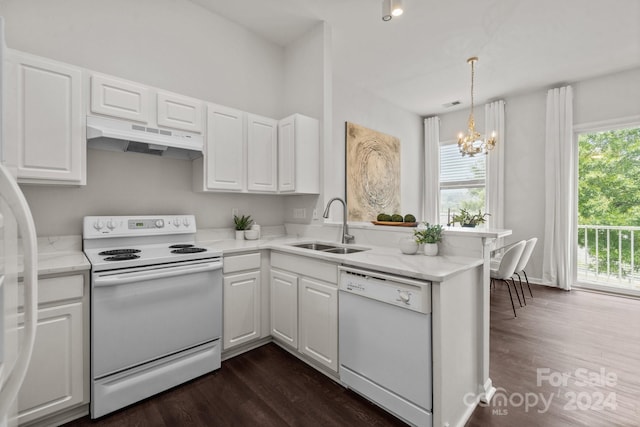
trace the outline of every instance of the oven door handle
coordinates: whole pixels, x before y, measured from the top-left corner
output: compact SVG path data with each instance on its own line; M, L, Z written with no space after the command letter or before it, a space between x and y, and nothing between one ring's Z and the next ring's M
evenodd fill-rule
M155 270L151 270L126 273L121 273L103 276L95 275L93 282L94 287L115 286L136 282L159 279L205 272L221 269L223 264L217 260L215 262L193 265L170 267L161 271Z

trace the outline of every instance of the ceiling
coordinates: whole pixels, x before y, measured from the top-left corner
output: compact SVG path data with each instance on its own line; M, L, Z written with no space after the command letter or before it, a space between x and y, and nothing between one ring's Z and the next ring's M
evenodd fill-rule
M400 107L424 116L454 110L443 105L455 101L462 101L460 108L469 107L470 68L465 59L472 56L480 57L476 67L476 104L505 96L577 81L617 71L640 67L640 0L403 0L405 14L386 23L381 20L381 0L191 0L207 9L247 28L264 38L285 47L321 21L326 21L331 26L333 37L333 68L336 77L353 83Z

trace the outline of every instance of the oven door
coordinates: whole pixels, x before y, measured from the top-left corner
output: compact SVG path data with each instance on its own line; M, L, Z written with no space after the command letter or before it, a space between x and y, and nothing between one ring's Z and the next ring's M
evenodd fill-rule
M92 378L96 379L220 338L222 327L222 260L214 259L114 271L96 272L92 273L92 321L91 325L92 353Z

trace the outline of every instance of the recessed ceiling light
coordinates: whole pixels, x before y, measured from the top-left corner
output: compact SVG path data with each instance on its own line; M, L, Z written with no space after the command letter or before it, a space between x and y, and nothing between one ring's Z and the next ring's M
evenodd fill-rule
M391 3L391 12L392 16L396 17L402 15L403 13L402 1L400 0L392 0Z
M402 0L383 0L382 7L382 20L386 22L386 21L390 21L393 17L399 16L403 14Z

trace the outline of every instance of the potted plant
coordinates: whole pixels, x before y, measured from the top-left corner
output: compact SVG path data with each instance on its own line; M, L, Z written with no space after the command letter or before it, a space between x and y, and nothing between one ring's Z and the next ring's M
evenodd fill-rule
M426 255L433 256L437 255L438 249L437 243L442 240L443 225L431 225L428 223L424 223L425 227L414 232L415 239L418 244L424 244L424 254Z
M476 227L476 225L486 223L486 217L491 215L488 213L482 213L480 209L477 214L472 214L465 209L461 209L459 214L452 217L452 224L459 223L463 227Z
M245 216L245 215L240 216L234 215L234 221L236 233L235 234L236 240L244 240L244 231L250 228L253 222L250 215Z

